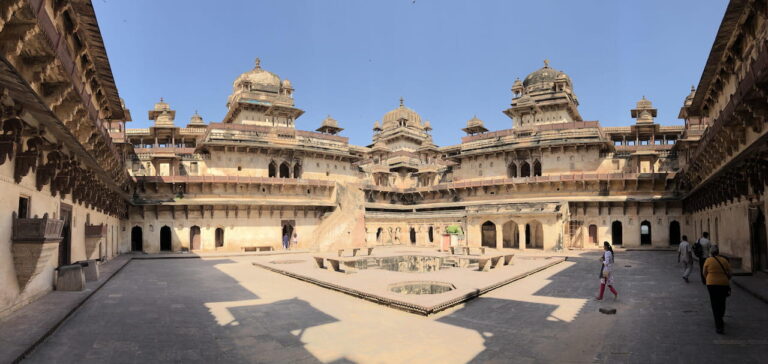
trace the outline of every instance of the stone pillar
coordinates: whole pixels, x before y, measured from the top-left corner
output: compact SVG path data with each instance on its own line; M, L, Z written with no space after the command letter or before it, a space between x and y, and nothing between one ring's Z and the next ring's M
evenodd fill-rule
M518 248L522 250L526 250L525 233L525 223L519 223L518 226L517 232L518 234L519 244Z
M495 224L496 234L496 249L500 249L503 248L503 225L497 223Z

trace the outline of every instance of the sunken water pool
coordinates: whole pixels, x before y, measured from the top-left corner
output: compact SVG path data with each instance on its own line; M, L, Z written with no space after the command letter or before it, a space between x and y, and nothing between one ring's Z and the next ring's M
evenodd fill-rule
M355 265L357 269L379 269L398 272L407 272L414 273L431 272L456 266L442 257L410 255L403 256L381 257L372 257L355 261Z
M410 282L403 282L392 284L388 287L390 291L401 294L418 295L437 294L444 293L455 289L455 286L449 283L429 281L412 281Z

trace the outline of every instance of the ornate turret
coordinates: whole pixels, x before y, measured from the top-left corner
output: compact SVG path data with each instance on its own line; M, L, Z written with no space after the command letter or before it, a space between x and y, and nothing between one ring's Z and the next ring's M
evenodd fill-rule
M204 127L205 125L203 118L199 115L197 111L195 111L195 112L190 119L189 123L188 123L187 127Z
M489 131L484 126L483 120L478 119L475 114L473 118L467 121L467 126L464 128L462 130L469 135L471 135L479 133L483 133Z
M295 119L302 115L303 111L294 107L293 87L290 81L280 79L277 75L262 68L260 59L256 58L255 67L251 70L240 75L233 83L233 91L227 101L228 112L223 121L229 123L248 124L295 128Z
M171 127L175 126L174 123L175 115L176 111L171 109L169 104L165 102L163 98L161 97L159 102L155 104L153 109L148 112L148 118L154 121L154 127Z
M343 128L338 127L338 122L329 115L322 121L321 126L315 131L329 134L334 135L344 130Z
M554 124L578 121L582 121L578 111L578 100L573 90L573 85L569 76L563 72L549 67L549 60L544 60L544 67L529 74L522 82L518 79L513 83L512 91L514 95L510 108L503 112L513 120L513 127L528 128L544 124Z
M657 109L652 107L652 102L644 97L636 103L636 108L631 110L631 116L636 119L638 124L652 124L654 121L654 119L657 115Z

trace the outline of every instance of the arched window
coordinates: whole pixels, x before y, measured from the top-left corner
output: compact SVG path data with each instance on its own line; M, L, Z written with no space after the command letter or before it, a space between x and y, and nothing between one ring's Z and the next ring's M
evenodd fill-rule
M541 176L542 174L542 170L541 163L537 160L535 160L533 166L533 176Z
M300 164L298 163L297 162L294 166L293 171L293 178L301 178L302 169Z
M215 247L223 247L224 245L224 230L221 228L217 228L215 231Z
M290 168L288 164L289 163L284 162L280 164L279 171L279 177L282 178L290 178Z
M268 168L268 177L277 177L277 166L275 162L273 161L271 161Z
M517 176L517 165L513 162L509 164L507 168L507 174L508 178L516 178Z
M520 176L523 177L530 177L531 175L531 171L530 164L527 162L523 162L521 166L521 171Z
M481 246L495 248L496 246L496 225L490 221L485 221L481 226Z
M650 222L646 220L640 224L640 240L641 245L649 245L652 243L651 226Z

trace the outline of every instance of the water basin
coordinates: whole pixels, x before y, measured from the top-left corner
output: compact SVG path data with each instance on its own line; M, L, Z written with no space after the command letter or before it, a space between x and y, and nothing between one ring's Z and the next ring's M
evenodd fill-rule
M430 281L411 281L409 282L401 282L389 285L389 290L396 293L403 294L415 295L438 294L447 292L455 289L455 286L449 283Z
M410 255L403 256L383 257L374 257L362 259L355 261L355 265L357 269L379 269L398 272L419 273L437 271L444 268L448 268L450 266L444 265L445 259L441 257Z

